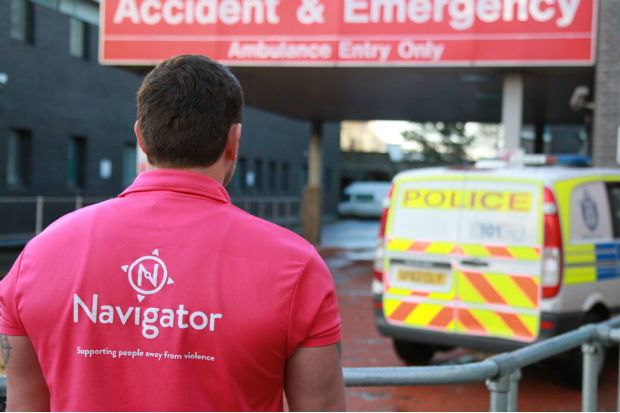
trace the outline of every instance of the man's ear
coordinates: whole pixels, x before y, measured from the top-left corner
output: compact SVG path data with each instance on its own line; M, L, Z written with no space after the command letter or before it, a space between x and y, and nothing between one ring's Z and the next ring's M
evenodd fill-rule
M140 130L138 125L138 121L136 121L134 125L134 131L136 135L137 141L139 146L142 150L145 154L146 153L143 142Z
M228 160L232 161L236 161L237 159L239 147L241 136L241 131L242 127L241 123L235 123L229 129L227 145L225 151L225 155Z

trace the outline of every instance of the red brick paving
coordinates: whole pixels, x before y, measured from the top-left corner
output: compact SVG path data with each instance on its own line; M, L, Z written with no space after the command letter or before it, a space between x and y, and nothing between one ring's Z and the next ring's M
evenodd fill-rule
M372 273L372 262L366 261L345 263L345 251L333 249L320 250L335 277L343 326L343 367L404 366L392 350L391 339L380 336L374 325L374 313L370 289ZM352 411L489 411L489 393L483 382L454 385L398 387L347 387L347 408ZM550 361L523 368L523 377L520 383L518 407L520 411L581 411L581 392L564 388L555 364ZM599 388L599 411L617 411L618 356L616 347L608 359ZM435 355L434 363L450 359L454 360L460 357L475 357L479 354L459 348L451 352Z

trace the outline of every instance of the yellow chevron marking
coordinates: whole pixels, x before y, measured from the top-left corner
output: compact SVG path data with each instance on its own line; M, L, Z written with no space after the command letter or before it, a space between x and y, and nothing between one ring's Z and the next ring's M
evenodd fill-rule
M540 259L540 253L536 249L529 247L507 247L508 251L517 259L524 260L536 260Z
M573 254L571 253L580 254L595 253L595 245L593 244L583 244L581 245L569 245L565 246L565 250L567 254Z
M526 326L534 335L534 337L537 337L539 333L539 317L535 315L518 314L518 316L521 320Z
M509 275L489 273L483 273L485 278L493 288L503 299L510 307L527 308L536 308L536 305L530 299ZM468 280L464 275L459 277L459 296L463 302L482 303L486 303L485 299L478 291ZM530 277L538 286L539 282L538 277Z
M596 267L592 266L582 267L565 268L564 274L565 278L565 284L576 284L593 282L597 281Z
M565 260L567 264L587 264L596 262L596 249L594 244L584 244L582 245L567 245L565 248L566 253L565 256Z
M384 298L383 305L384 312L387 318L388 317L389 318L400 304L400 300L392 299L388 298Z
M455 331L457 322L453 319L453 320L449 322L449 324L445 327L445 331Z
M424 326L428 325L441 310L443 306L435 304L424 303L422 304L418 304L415 308L404 321L406 324Z
M482 296L472 284L468 281L464 275L460 274L459 279L458 285L459 297L462 302L479 303L486 303L485 299Z
M411 240L399 239L392 239L388 242L387 249L389 249L387 250L400 252L405 251L411 246L412 242Z
M455 295L454 288L449 292L447 293L433 293L429 294L428 298L430 299L439 300L449 301L453 299Z
M494 312L484 310L470 309L470 311L475 317L485 328L490 335L501 337L507 337L511 338L514 337L514 333L512 331L500 317L499 315Z
M428 253L438 254L445 255L449 254L454 248L456 244L455 243L437 242L433 242L431 245L426 248L425 252Z
M567 252L565 259L567 264L573 264L584 263L582 264L595 263L596 261L596 253L584 253L578 254L574 253L568 254Z
M512 278L506 275L494 274L487 276L488 281L489 280L497 292L509 306L521 308L536 308L536 306L513 280Z
M411 290L406 289L402 288L391 287L388 289L388 293L390 294L397 295L407 296L411 294Z
M470 244L461 244L460 246L466 255L481 257L490 257L491 255L489 251L483 246L482 245Z
M490 257L492 256L485 246L477 244L459 244L451 242L433 242L425 249L424 253L443 255L450 255L456 246L460 247L463 251L465 255L480 257ZM531 247L507 246L506 248L514 258L524 260L540 260L540 252L536 249ZM388 241L387 250L397 252L404 252L408 250L415 241L413 240L395 238Z
M454 331L457 332L468 334L484 335L488 335L488 333L484 333L477 331L474 332L467 329L463 323L460 320L456 319L453 324ZM476 315L471 312L471 310L468 310L473 318L477 320L480 324L484 326L484 324L480 321Z

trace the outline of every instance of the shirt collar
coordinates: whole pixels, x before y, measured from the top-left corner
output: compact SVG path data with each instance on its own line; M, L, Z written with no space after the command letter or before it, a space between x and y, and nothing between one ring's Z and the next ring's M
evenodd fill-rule
M224 203L231 203L230 198L224 186L214 179L201 174L179 170L151 170L140 173L132 184L118 196L123 197L133 193L144 192L169 191L199 196L212 199Z

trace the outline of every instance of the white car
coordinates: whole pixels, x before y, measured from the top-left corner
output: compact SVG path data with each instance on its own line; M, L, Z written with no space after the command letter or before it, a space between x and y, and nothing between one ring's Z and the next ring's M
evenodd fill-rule
M387 197L391 184L390 182L369 181L367 182L355 182L345 188L344 192L345 196L345 200L338 204L338 212L340 216L347 217L372 218L380 218L383 210L383 200Z

